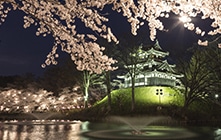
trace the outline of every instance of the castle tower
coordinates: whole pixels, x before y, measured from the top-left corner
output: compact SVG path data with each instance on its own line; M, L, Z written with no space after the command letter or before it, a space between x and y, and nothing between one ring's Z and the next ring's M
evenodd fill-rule
M136 74L135 82L135 86L171 86L173 87L181 84L179 79L184 75L176 73L175 69L175 65L171 65L167 62L166 58L169 54L169 52L164 52L157 41L156 42L152 47L151 47L145 51L141 51L139 55L139 60L140 60L138 64L141 68L138 74ZM120 76L117 77L123 79L124 82L123 85L124 88L130 87L132 86L131 82L131 78L128 72L124 75Z

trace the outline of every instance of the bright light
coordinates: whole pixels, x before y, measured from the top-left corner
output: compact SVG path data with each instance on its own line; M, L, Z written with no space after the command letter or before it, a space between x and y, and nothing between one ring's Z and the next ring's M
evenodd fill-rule
M178 19L184 23L191 22L191 18L185 15L183 16L182 16Z

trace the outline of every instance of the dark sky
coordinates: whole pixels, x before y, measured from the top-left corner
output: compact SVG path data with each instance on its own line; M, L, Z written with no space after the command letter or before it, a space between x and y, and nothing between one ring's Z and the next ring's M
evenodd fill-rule
M39 36L38 38L35 34L35 28L33 25L31 28L23 29L23 17L22 12L16 11L11 11L8 16L5 22L0 27L0 75L19 75L27 73L32 73L36 75L40 75L46 70L42 68L41 69L41 65L44 61L48 53L53 45L53 38L50 36L45 37ZM185 53L187 47L191 47L193 43L198 41L193 32L188 31L184 29L181 23L177 23L179 22L177 18L173 18L168 20L165 25L169 30L168 32L158 32L157 37L162 48L170 52L170 55L174 57ZM127 32L131 30L125 28L130 26L129 24L119 20L119 17L117 17L116 20L114 18L110 20L110 24L112 24L114 28L113 27L113 32ZM142 30L148 34L147 28L144 27L139 30ZM112 17L116 17L115 13Z
M41 67L41 65L44 61L50 49L53 44L53 40L50 36L44 37L39 36L39 37L36 36L34 27L25 29L23 27L23 18L21 12L17 12L11 11L13 12L10 12L6 20L0 27L0 75L9 75L24 74L28 72L36 74L41 74L45 71Z

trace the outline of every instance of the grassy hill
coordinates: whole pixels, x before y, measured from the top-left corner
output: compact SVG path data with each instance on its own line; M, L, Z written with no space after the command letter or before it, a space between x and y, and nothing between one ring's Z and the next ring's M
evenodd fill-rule
M169 87L157 86L151 86L149 87L136 87L135 90L135 99L137 103L146 104L161 104L166 105L170 104L175 103L177 104L177 100L183 99L181 93L177 89ZM121 89L112 91L111 95L114 102L115 101L122 100L124 103L129 102L131 102L131 88L127 88L125 89ZM97 104L101 104L107 102L107 97L104 98L104 99L98 102L97 103ZM156 91L160 89L162 89L162 92L158 91L159 92ZM159 95L159 93L162 93L162 95ZM157 94L158 93L158 96Z
M141 114L145 113L152 113L150 114L158 113L157 107L161 106L164 109L169 108L178 107L182 106L183 102L183 97L179 90L178 90L174 88L161 86L151 86L149 87L136 87L135 90L135 111L132 113L137 113ZM113 114L130 114L131 112L131 88L127 88L125 89L121 89L112 91L111 96L112 103L112 107L111 112L107 112ZM99 101L92 107L93 109L98 111L97 113L101 112L104 113L107 108L108 104L108 98L106 97ZM162 89L162 92L159 92L160 89ZM162 93L162 95L159 94Z
M108 98L106 97L99 101L91 107L87 109L84 109L79 112L75 112L75 111L71 113L70 117L83 120L99 120L99 119L109 115L161 115L170 116L177 119L192 120L195 122L199 122L204 121L204 122L216 120L220 120L221 112L221 108L212 102L203 102L197 99L186 111L184 116L183 108L184 98L182 93L178 89L169 87L157 86L151 86L149 87L135 87L135 109L132 113L131 108L131 88L115 90L111 92L111 98L112 102L111 106L111 110L108 109ZM158 89L162 89L162 95L156 94Z

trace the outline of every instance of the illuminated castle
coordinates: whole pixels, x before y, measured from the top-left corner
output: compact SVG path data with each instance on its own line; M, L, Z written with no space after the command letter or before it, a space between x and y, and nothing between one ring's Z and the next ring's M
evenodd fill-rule
M164 52L157 41L153 46L144 51L142 47L139 49L143 50L138 52L139 60L137 64L135 65L140 68L139 69L135 76L135 86L171 86L173 87L181 84L179 79L184 75L178 74L174 71L175 65L170 65L165 58L165 57L169 55L169 52ZM117 77L121 79L124 81L122 86L125 88L130 87L132 86L131 77L129 73L129 72L124 75L119 76ZM126 67L129 67L133 65L130 65Z

